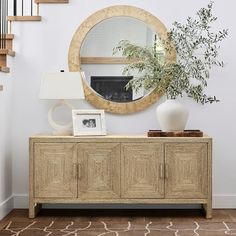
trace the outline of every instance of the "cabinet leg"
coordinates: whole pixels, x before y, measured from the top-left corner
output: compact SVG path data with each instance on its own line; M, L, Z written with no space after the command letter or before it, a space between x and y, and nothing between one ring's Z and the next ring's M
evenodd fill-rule
M210 203L206 203L208 204L203 204L203 208L205 212L205 213L207 219L211 219L212 217L212 204Z
M42 206L42 204L38 204L31 202L29 204L29 218L35 218L38 213L40 210Z

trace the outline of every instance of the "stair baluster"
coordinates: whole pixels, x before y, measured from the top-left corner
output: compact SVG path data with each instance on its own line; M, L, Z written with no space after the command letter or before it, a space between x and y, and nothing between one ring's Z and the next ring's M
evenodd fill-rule
M8 0L1 0L0 3L0 49L5 49L6 47L6 36L8 32L7 21L8 2Z
M31 16L33 16L33 0L31 0Z
M2 48L2 1L0 0L0 48Z
M14 0L13 5L13 16L17 16L17 0Z

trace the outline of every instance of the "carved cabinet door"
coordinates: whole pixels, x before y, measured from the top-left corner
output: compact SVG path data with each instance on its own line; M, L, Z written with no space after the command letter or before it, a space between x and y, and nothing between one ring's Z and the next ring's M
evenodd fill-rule
M165 198L177 198L179 199L184 198L195 198L193 199L206 198L207 196L207 174L208 176L207 167L207 144L205 143L170 143L165 145L165 173L166 177L165 186Z
M120 198L120 143L82 143L78 145L78 197L81 199L115 199Z
M34 146L34 153L35 151L34 160L34 194L36 198L77 198L77 174L76 172L77 162L76 145L71 143L35 143Z
M121 169L121 174L122 198L143 198L147 199L154 198L164 198L164 166L163 143L128 143L126 144L122 144L121 155L121 162L122 160Z

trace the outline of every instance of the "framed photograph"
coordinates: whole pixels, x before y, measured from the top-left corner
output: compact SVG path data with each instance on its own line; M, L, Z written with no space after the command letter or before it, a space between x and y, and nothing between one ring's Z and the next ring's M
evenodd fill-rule
M72 110L73 128L73 130L74 136L91 135L106 135L105 115L105 114L104 110Z

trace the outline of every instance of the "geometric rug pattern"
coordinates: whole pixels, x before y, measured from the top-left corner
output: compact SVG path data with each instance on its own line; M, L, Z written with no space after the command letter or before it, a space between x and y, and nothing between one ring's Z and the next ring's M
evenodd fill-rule
M137 223L131 221L114 223L114 221L81 221L76 219L72 221L48 221L48 222L37 220L25 222L10 221L0 232L0 236L213 236L236 235L236 222L219 222L199 221L201 222L194 221L178 222L180 221L160 222L141 222Z

